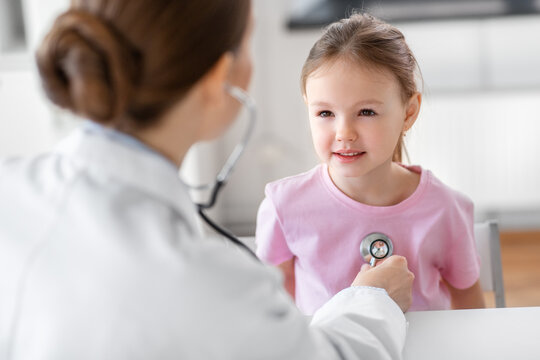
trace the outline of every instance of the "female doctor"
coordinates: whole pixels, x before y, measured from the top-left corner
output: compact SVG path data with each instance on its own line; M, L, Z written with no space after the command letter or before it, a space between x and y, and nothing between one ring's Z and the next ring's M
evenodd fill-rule
M37 52L38 67L46 93L54 103L90 120L51 152L37 157L3 160L0 166L0 359L356 359L400 359L407 328L403 314L411 302L412 276L403 257L392 257L374 269L362 268L351 287L343 290L317 312L310 323L297 310L282 287L280 272L262 265L247 254L219 241L200 238L195 225L196 211L177 172L187 151L195 142L219 137L233 120L240 105L227 93L230 86L247 89L251 74L249 40L252 26L250 0L73 0L71 9L58 18Z

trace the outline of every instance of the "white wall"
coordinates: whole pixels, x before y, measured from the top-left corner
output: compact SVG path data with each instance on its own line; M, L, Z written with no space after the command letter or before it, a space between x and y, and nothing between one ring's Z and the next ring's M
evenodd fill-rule
M72 126L72 120L66 121L66 115L54 107L46 100L37 77L34 59L34 52L37 44L41 39L55 17L59 13L69 5L69 0L49 0L45 1L35 0L5 0L4 5L9 1L12 9L16 1L22 7L26 37L6 40L6 36L2 36L4 43L13 43L14 46L0 47L0 156L33 154L50 149L59 138L66 134ZM1 34L19 35L0 26ZM3 14L12 19L12 15ZM12 26L8 23L2 23L6 26ZM9 8L2 8L3 12Z
M17 155L32 154L50 148L53 137L50 126L50 118L46 115L49 111L41 97L33 73L25 70L0 72L0 155Z

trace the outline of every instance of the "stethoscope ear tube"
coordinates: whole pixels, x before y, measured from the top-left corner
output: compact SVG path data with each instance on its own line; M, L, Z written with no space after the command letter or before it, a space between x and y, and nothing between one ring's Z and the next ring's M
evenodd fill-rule
M211 192L217 194L216 189L219 183L224 184L230 176L239 159L245 150L249 141L252 137L257 119L256 107L253 99L243 90L235 86L226 85L225 90L235 99L246 108L248 115L248 123L242 137L239 142L234 148L227 159L216 177L216 180L214 184L210 183L199 185L192 185L184 182L191 190L206 190L215 187Z
M231 85L226 85L227 92L247 109L249 116L248 125L240 142L235 147L226 162L217 176L217 181L226 182L238 160L245 150L246 147L253 134L257 117L255 104L253 100L246 92L239 88Z
M209 184L194 186L187 184L186 185L193 190L199 190L212 189L209 200L205 203L196 203L199 215L210 227L239 247L244 249L256 259L259 260L255 253L245 244L230 232L226 229L221 227L208 217L204 211L211 208L215 205L219 193L225 184L240 157L245 150L247 144L253 133L256 121L256 115L255 104L248 94L238 87L226 85L225 90L234 98L246 108L249 114L249 122L246 130L240 142L235 147L218 174L214 184Z

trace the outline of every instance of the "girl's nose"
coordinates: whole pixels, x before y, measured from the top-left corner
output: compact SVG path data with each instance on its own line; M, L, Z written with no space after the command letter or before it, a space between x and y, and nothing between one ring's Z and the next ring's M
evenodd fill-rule
M337 122L336 131L336 141L345 142L352 142L356 140L357 138L357 133L356 131L350 122L350 121L349 121L345 119L342 120Z

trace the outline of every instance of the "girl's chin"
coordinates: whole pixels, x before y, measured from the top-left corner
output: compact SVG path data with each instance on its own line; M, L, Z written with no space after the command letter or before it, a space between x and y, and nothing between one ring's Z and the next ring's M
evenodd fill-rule
M346 167L341 164L328 164L329 170L331 175L335 177L351 178L355 178L360 177L366 174L367 173L367 169L360 168Z

